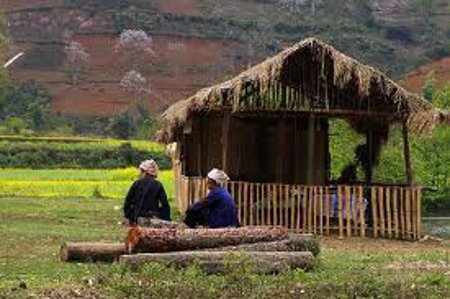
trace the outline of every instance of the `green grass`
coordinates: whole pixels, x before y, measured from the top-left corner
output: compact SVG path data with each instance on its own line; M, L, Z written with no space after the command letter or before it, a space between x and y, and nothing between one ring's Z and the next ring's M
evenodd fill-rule
M121 207L126 193L137 172L134 168L108 170L50 170L0 169L0 296L25 297L30 294L41 295L49 289L64 298L68 289L88 288L118 298L156 297L161 298L210 298L214 297L231 298L293 298L301 296L320 298L373 297L401 297L444 298L450 296L450 281L449 268L424 271L419 269L390 269L389 265L407 265L418 262L434 265L449 263L449 246L418 244L383 240L337 239L327 238L322 240L323 250L318 259L316 269L310 272L294 271L278 276L260 276L252 274L244 258L240 267L230 268L226 275L205 276L195 265L187 269L178 270L158 265L152 265L134 273L116 265L64 263L59 261L59 247L63 241L121 241L127 229L119 224L122 220ZM173 171L162 171L159 178L165 186L169 197L173 199ZM29 289L26 291L12 291L22 278L26 279ZM103 198L92 198L96 187ZM94 282L89 286L85 285L87 280ZM173 207L173 214L178 214Z
M72 197L83 198L100 197L105 198L120 199L124 198L131 184L136 177L138 171L134 168L127 168L123 169L103 170L85 170L71 169L41 170L19 169L0 169L0 197L26 197L49 198L68 198ZM167 171L160 171L159 179L165 187L168 197L173 198L174 187L172 181L173 172L169 170Z
M12 287L20 276L24 276L32 287L51 286L78 280L89 272L90 265L64 264L58 261L58 247L63 241L72 240L76 241L103 240L119 241L123 238L124 228L117 224L121 219L120 211L116 208L122 204L121 200L69 199L35 199L3 198L0 201L0 240L0 287Z
M129 143L133 147L142 150L158 152L160 151L164 151L164 146L158 143L146 140L125 140L113 139L99 138L77 137L70 136L64 137L65 136L57 137L32 137L17 135L0 135L0 142L17 142L40 143L50 143L56 146L72 146L70 147L76 146L80 147L93 146L104 146L119 147L125 143Z
M260 276L252 274L244 259L242 266L232 269L225 275L205 276L196 266L183 270L176 270L153 264L137 272L131 272L116 265L63 263L58 260L59 245L64 241L121 241L126 229L118 224L121 220L121 200L107 199L84 199L68 198L62 199L0 198L0 274L0 294L26 296L27 293L9 291L17 285L22 277L26 279L29 293L38 294L47 288L68 289L86 287L86 279L93 281L92 288L117 298L155 297L160 298L209 298L213 297L232 298L292 298L302 296L321 298L372 297L443 298L450 296L450 277L447 270L389 269L389 265L417 262L437 264L449 262L449 248L442 245L418 244L395 241L348 239L340 240L329 238L322 240L323 249L318 259L316 269L310 272L294 271L280 276Z

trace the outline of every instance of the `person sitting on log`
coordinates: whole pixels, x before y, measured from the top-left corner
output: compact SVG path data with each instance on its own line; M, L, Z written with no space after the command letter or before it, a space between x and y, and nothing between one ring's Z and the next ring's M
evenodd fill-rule
M154 160L146 160L141 163L139 167L139 177L132 185L126 197L124 205L124 215L128 220L131 226L137 224L139 218L151 218L156 217L165 220L170 221L170 208L165 190L162 184L157 180L158 166Z
M228 191L223 187L229 179L228 175L224 171L217 169L212 169L208 174L208 179L207 184L209 192L207 197L192 205L187 209L186 213L185 224L192 228L199 226L203 226L211 228L215 228L234 227L239 226L237 215L237 208L234 200Z

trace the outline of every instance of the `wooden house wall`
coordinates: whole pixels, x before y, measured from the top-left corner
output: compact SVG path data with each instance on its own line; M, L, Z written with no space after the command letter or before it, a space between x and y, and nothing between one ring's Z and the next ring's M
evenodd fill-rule
M227 166L225 170L234 181L262 182L269 183L274 182L290 184L298 183L303 184L307 183L308 139L308 118L277 118L233 117L230 122L227 155ZM222 168L223 150L223 117L218 115L210 115L198 117L192 121L191 134L185 134L182 149L182 161L184 165L184 174L191 176L200 176L205 177L209 170L214 167ZM313 183L318 184L323 184L327 182L328 128L326 119L316 119L314 128Z

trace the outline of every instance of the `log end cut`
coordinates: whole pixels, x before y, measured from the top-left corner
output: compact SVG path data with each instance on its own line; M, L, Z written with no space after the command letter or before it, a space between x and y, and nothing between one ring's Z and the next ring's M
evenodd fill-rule
M66 242L61 245L60 250L60 257L61 261L66 262L112 262L118 260L120 256L126 253L125 244L121 243L78 243Z

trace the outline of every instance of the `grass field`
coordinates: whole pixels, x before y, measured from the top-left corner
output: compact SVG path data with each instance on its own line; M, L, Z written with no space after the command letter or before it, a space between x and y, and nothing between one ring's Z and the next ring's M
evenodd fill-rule
M45 198L41 199L4 197L0 199L0 278L0 295L24 297L31 294L61 298L80 293L87 297L91 294L106 294L118 298L154 298L209 298L213 297L232 298L266 298L276 296L280 298L295 298L303 295L309 297L331 297L340 298L351 297L448 298L450 294L449 248L444 245L422 244L382 240L338 239L328 238L322 240L323 250L319 258L317 268L311 272L294 271L280 276L259 276L251 274L245 266L230 270L229 274L222 276L206 276L195 267L185 270L176 270L154 265L137 272L130 272L113 265L70 264L58 262L58 246L64 241L120 241L126 229L120 225L121 213L118 209L123 202L117 199ZM10 290L16 288L23 277L29 286L27 291Z
M0 197L26 197L49 198L100 198L123 199L137 174L136 168L127 168L125 169L101 170L90 170L68 169L44 170L14 169L0 169ZM173 198L172 171L160 171L159 178L164 185L169 198Z
M448 245L410 243L397 241L324 238L322 242L323 250L319 257L316 269L310 272L294 271L280 276L260 276L252 274L244 259L241 267L231 268L225 276L206 276L196 266L183 270L177 270L158 265L152 265L137 272L131 272L116 265L104 264L94 264L60 263L58 253L60 244L65 241L121 241L127 228L120 224L122 220L121 208L125 194L137 174L134 168L107 170L48 170L0 169L0 298L23 298L29 296L55 298L97 298L102 295L118 298L218 298L296 298L301 297L324 298L396 297L401 298L450 298L450 249ZM173 198L173 179L171 171L161 171L159 178L165 185L169 198ZM23 278L29 287L26 291L16 288ZM172 214L177 214L175 206Z

